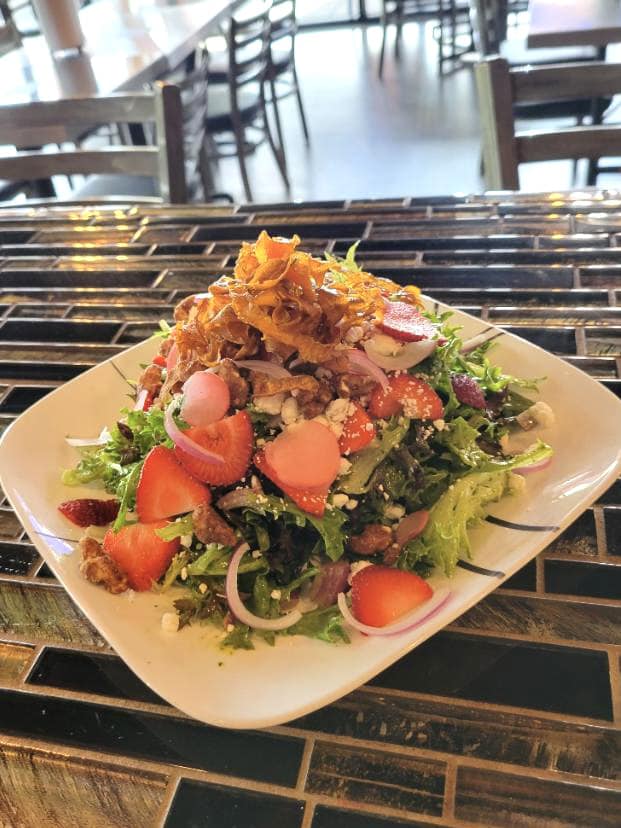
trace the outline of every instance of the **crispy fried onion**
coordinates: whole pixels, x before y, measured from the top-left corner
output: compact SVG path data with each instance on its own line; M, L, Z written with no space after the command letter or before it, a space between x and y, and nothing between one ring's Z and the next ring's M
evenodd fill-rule
M311 376L302 374L279 378L271 377L267 375L253 372L252 376L253 388L254 394L260 396L270 396L282 392L288 392L296 390L308 391L312 393L316 392L319 387L319 381Z
M351 327L369 322L382 321L385 297L420 305L420 294L416 288L404 288L387 279L379 278L333 258L323 261L297 250L300 240L296 235L292 239L272 238L263 230L255 243L243 243L232 276L223 276L213 283L207 292L196 298L185 319L180 319L174 331L182 363L198 361L205 366L212 366L225 357L240 359L255 356L262 347L285 358L297 352L302 360L323 364L337 356L347 332Z

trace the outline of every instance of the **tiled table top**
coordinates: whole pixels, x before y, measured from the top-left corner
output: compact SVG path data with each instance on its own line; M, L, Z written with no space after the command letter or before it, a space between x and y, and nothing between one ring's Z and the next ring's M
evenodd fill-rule
M227 732L194 722L162 702L123 665L50 576L0 492L0 827L62 826L138 828L155 825L230 828L383 828L390 826L617 826L621 824L621 600L621 484L620 480L534 561L456 622L357 692L300 720L265 731ZM621 383L621 193L513 197L509 195L235 207L112 207L0 212L0 428L55 387L108 356L148 336L159 318L170 318L175 302L231 268L241 239L254 239L261 228L285 235L296 231L311 250L341 252L361 237L358 259L376 274L419 284L427 294L499 324L582 368L620 395Z

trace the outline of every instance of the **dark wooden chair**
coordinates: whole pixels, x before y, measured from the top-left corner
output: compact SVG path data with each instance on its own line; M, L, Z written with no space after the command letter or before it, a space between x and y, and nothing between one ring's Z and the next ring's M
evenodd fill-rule
M11 181L48 180L57 175L76 175L95 176L72 194L72 198L80 199L92 197L121 196L143 197L152 200L158 195L160 200L183 204L187 199L185 179L181 103L180 91L175 85L157 83L154 91L89 98L79 98L50 102L36 102L0 107L0 145L14 145L18 150L16 154L0 158L0 179ZM36 147L73 142L88 130L110 123L119 124L154 123L158 143L145 146L106 146L90 149L73 148L69 150L45 151L19 148ZM135 192L134 185L136 180L149 179L154 183L151 193Z
M600 62L557 64L535 67L530 66L512 69L504 58L495 57L478 63L475 67L483 134L483 152L486 186L490 189L519 189L518 165L522 163L552 160L588 158L595 164L599 158L621 156L621 125L599 125L575 126L524 132L515 132L515 106L523 104L536 105L579 98L587 100L605 99L621 92L621 64Z
M295 94L303 132L306 143L309 144L309 133L307 120L300 89L295 60L295 40L297 31L296 8L296 0L273 0L270 16L270 44L267 80L271 102L273 107L279 142L284 151L284 142L278 102Z
M267 140L285 185L289 189L289 182L283 144L277 144L271 130L267 114L267 101L265 92L269 68L271 22L269 15L271 2L253 3L247 17L232 16L226 30L228 61L224 82L218 82L221 76L209 74L207 128L211 149L211 158L215 160L225 157L237 157L246 198L252 202L252 195L245 158L255 151L258 146Z

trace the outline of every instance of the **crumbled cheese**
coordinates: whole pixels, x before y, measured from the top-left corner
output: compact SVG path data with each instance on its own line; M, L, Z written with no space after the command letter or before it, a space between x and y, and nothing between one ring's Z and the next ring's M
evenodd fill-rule
M350 400L346 398L337 398L328 404L325 414L329 421L336 423L341 423L345 421L349 415L349 411L351 404Z
M341 437L344 427L342 423L330 422L329 427L332 432L336 437L337 439Z
M281 590L277 589L271 590L270 597L275 600L280 600L281 596Z
M384 513L385 517L391 520L397 520L403 517L405 513L405 509L402 505L398 504L393 504L385 508Z
M198 589L200 593L204 595L207 592L208 588L207 584L203 583L200 583Z
M346 333L344 338L346 342L352 344L357 342L363 337L364 333L364 329L360 326L352 326Z
M228 633L232 633L235 629L235 625L231 623L228 623L226 627L226 632Z
M330 428L330 422L325 415L318 415L313 418L313 421L317 422L323 425L328 428Z
M318 379L329 379L333 376L332 371L326 368L319 366L315 372L315 377Z
M181 578L184 582L187 579L188 575L188 570L186 566L184 566L181 570Z
M256 441L256 445L257 447L261 447L265 445L266 444L266 440L263 438L258 438Z
M445 428L446 422L442 419L436 419L438 420L434 420L432 424L437 431L441 431Z
M338 508L342 508L346 506L349 500L348 495L342 493L338 493L332 496L332 504Z
M360 561L357 561L351 564L350 569L350 573L348 576L348 583L351 585L353 577L359 572L363 569L369 566L374 565L369 561L364 560Z
M251 487L254 491L262 491L262 487L261 483L259 479L256 475L252 475L250 483Z
M509 478L509 489L512 494L517 495L522 494L526 489L526 481L525 477L517 473L512 473Z
M417 418L419 415L419 400L412 398L406 398L402 399L403 411L406 417L411 418Z
M385 501L389 501L389 494L387 492L383 492L383 497Z
M190 533L180 537L180 542L182 546L186 547L190 547L192 542L192 537L194 536Z
M262 412L274 415L280 414L281 409L285 396L283 392L271 395L259 395L254 397L253 402L256 409Z
M284 424L287 425L295 423L299 416L299 406L297 400L293 397L289 397L283 402L280 413Z
M251 555L251 556L253 559L257 559L261 557L262 554L260 550L252 550Z
M178 631L179 627L179 619L178 615L174 612L167 612L162 615L161 620L161 626L164 631L169 633L173 633Z
M344 457L341 457L338 474L338 476L343 476L349 473L351 469L352 463Z
M553 411L547 403L539 401L527 409L516 417L517 421L523 429L528 430L537 425L543 428L548 428L554 425L555 421L555 416Z
M351 510L355 509L358 505L358 501L354 498L350 498L345 505L345 509Z
M500 437L500 438L498 442L503 453L507 453L509 442L509 434L505 434Z

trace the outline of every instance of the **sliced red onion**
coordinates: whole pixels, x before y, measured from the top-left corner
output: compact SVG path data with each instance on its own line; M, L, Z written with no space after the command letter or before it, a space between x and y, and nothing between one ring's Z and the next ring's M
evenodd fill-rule
M438 340L425 339L405 344L396 354L392 355L381 354L375 345L373 337L363 343L364 350L373 363L388 371L405 370L418 364L431 355L438 345Z
M216 504L218 508L225 511L238 508L242 508L255 505L258 493L247 487L231 490L219 499Z
M308 597L320 607L325 608L334 604L337 599L338 594L346 588L350 571L350 564L346 561L340 560L340 561L328 563L321 567L320 571L314 579Z
M540 471L548 467L552 463L553 457L549 456L536 463L522 467L512 469L513 472L523 475L532 473Z
M177 426L173 419L172 412L178 403L174 399L167 408L165 412L164 423L165 430L170 438L179 448L198 460L209 463L222 464L226 460L223 456L202 447L182 432Z
M345 353L349 363L349 368L352 372L367 375L379 383L384 390L388 389L389 385L389 381L383 370L373 362L369 358L363 351L356 349L348 349Z
M67 437L65 438L68 445L78 448L85 447L105 445L109 441L111 436L106 426L104 427L98 437L94 438L77 438Z
M148 390L143 388L138 394L135 404L132 411L140 411L144 410L144 405L147 399L149 393Z
M460 351L461 354L468 354L487 341L493 336L499 335L497 331L495 334L493 329L487 329L486 331L474 336L467 340L463 341Z
M283 378L290 377L291 373L287 369L280 365L264 360L257 360L251 359L249 360L234 360L235 364L239 367L255 371L260 373L264 373L275 378Z
M242 543L237 547L232 556L228 567L225 586L227 602L232 613L240 622L254 629L277 631L286 629L298 622L303 616L298 610L294 610L281 617L273 619L263 618L252 613L245 607L239 595L237 584L238 570L240 562L244 554L248 551L249 547L247 543Z
M215 373L208 370L195 372L187 379L182 388L184 396L181 407L181 417L192 426L205 427L223 418L230 407L230 392L227 383Z
M397 526L395 533L395 539L401 548L411 540L419 536L425 529L429 519L429 511L421 509L404 517Z
M434 592L431 598L423 604L393 623L382 627L376 627L359 622L353 615L348 606L345 594L341 592L337 600L339 608L346 622L359 631L367 635L384 636L391 635L407 631L429 620L445 606L452 594L450 589L443 588Z

